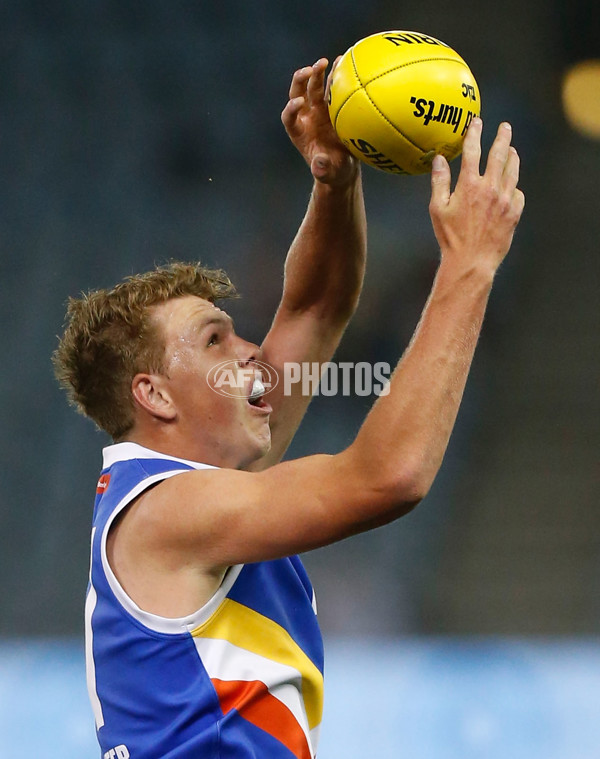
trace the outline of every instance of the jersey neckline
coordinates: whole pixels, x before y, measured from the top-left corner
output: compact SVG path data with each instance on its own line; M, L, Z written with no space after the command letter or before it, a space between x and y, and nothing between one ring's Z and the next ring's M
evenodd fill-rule
M103 469L108 469L116 463L136 459L162 459L186 464L196 469L217 469L218 467L182 458L171 456L142 446L136 443L130 442L123 442L110 445L102 449L103 459Z

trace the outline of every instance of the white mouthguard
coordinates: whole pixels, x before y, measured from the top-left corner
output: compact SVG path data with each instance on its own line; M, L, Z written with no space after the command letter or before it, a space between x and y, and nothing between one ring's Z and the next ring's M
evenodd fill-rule
M250 399L255 399L261 396L265 393L265 388L263 384L259 378L255 378L252 386L252 390L250 395Z

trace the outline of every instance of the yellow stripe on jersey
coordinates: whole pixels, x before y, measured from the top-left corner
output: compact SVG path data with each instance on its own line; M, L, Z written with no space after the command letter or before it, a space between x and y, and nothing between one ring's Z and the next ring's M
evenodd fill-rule
M235 646L253 653L275 662L292 667L298 671L302 678L302 693L310 729L320 724L322 716L323 700L323 676L319 670L285 629L272 620L245 606L230 599L225 599L213 616L204 623L191 631L193 637L224 640Z

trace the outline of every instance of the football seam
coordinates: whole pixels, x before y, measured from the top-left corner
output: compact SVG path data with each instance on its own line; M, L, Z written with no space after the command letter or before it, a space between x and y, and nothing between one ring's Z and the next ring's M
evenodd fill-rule
M437 57L433 58L421 59L397 65L374 77L364 84L361 79L356 66L353 49L351 52L351 59L355 75L359 83L359 87L351 92L340 106L336 115L335 125L344 106L355 93L362 89L378 114L404 139L410 144L424 154L429 152L414 142L392 123L388 117L381 111L366 90L367 85L388 74L399 69L413 65L418 63L436 61L451 61L459 64L470 70L466 64L453 58Z
M438 57L427 58L411 61L394 66L368 80L367 82L363 83L359 76L354 63L354 58L352 54L352 59L356 75L362 87L364 87L389 73L405 67L417 64L436 61L443 61L456 63L467 69L470 72L469 68L465 62L454 58Z
M357 71L352 51L351 52L351 57L353 68L359 84L359 86L350 93L343 101L339 107L336 114L334 123L333 125L335 130L339 116L339 115L344 106L353 95L360 90L363 86Z

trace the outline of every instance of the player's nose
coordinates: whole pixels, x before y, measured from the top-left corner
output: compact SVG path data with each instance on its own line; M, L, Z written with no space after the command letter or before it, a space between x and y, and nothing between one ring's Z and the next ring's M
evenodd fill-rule
M239 341L236 347L236 355L238 363L242 367L246 366L253 362L259 361L261 357L261 350L259 346L243 339L239 338Z

